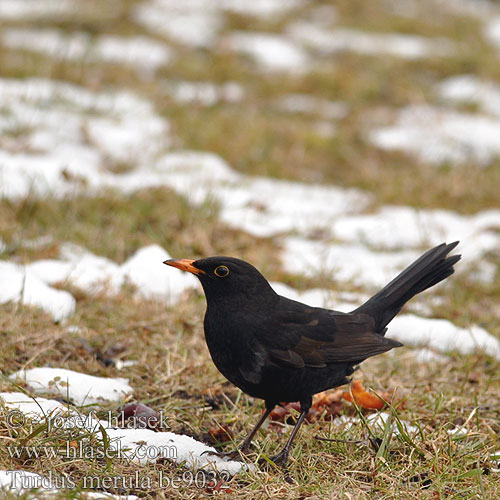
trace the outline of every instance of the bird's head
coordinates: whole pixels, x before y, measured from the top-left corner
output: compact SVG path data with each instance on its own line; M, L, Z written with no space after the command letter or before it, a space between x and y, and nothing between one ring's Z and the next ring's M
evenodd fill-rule
M242 260L236 258L223 256L216 256L197 260L185 259L172 259L164 261L164 263L195 275L200 280L209 303L218 299L246 300L257 297L270 297L276 295L268 282L260 272L252 265Z

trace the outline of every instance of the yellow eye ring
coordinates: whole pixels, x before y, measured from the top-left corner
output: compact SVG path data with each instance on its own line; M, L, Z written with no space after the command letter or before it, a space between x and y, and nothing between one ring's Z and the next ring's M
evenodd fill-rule
M223 266L219 266L214 270L214 274L217 276L222 278L228 276L230 273L229 269L227 266L221 265Z

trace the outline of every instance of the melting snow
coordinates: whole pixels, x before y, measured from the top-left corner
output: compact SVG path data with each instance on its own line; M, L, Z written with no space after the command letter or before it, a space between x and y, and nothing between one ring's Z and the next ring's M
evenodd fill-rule
M244 31L236 32L231 33L224 38L224 42L230 49L247 54L254 59L257 64L261 66L264 70L287 71L301 73L309 69L309 58L306 52L298 45L280 35Z
M485 35L496 48L500 49L500 17L496 16L489 20L485 27Z
M373 143L380 148L390 150L402 150L414 155L424 162L458 164L473 161L484 165L500 155L500 119L476 114L459 112L425 106L411 106L401 110L398 114L395 124L390 126L381 127L375 130L369 135Z
M118 402L133 391L132 387L128 383L128 379L122 378L108 378L98 377L60 368L32 368L34 369L21 370L9 376L10 379L20 383L25 383L31 387L35 393L51 393L61 397L70 399L79 406L102 402Z
M406 250L398 252L374 252L359 244L332 244L321 241L313 241L298 237L290 237L285 240L284 245L283 260L285 269L291 273L309 276L328 276L339 282L351 282L356 285L380 288L388 283L402 270L419 256L420 252Z
M244 89L241 85L235 82L227 82L220 85L216 85L210 82L196 82L182 81L174 82L166 81L163 86L165 92L173 98L177 102L181 104L186 103L195 103L204 106L212 106L220 102L226 102L233 103L241 101L245 94Z
M253 467L234 460L226 460L215 455L215 449L188 436L167 432L157 432L147 429L115 428L113 418L97 421L92 414L85 415L69 409L61 403L43 398L32 398L22 393L0 393L0 397L8 408L20 410L27 416L37 421L50 417L58 417L57 425L61 426L82 428L97 433L98 438L101 439L100 425L104 428L110 440L110 448L119 452L123 456L143 465L149 462L154 462L159 458L169 458L181 465L196 469L215 470L233 475L244 469ZM78 400L80 404L89 404L89 399L115 401L119 400L124 395L133 391L123 379L108 379L86 375L62 369L36 368L28 371L30 384L38 392L54 392L66 398L68 389L73 400ZM62 387L59 394L56 389L64 380L69 381L70 387ZM19 372L10 376L10 378L23 377L25 372ZM49 383L56 376L61 378L54 384ZM108 386L108 390L103 390L101 386ZM92 395L86 394L92 390Z
M379 412L367 416L366 421L373 430L378 433L383 433L388 421L391 417L388 412ZM357 417L350 417L343 415L334 420L333 423L344 426L345 429L349 429L354 425L361 424L361 420ZM403 420L401 420L402 427L407 434L415 436L419 433L418 427L414 426ZM395 419L393 419L391 423L391 430L394 435L400 435L401 433L398 427Z
M129 37L123 37L108 35L104 35L93 37L86 33L73 32L68 34L55 30L16 29L10 28L3 31L1 38L3 45L8 47L42 53L52 58L70 60L79 60L83 59L87 62L97 61L119 63L136 67L140 70L154 71L161 66L165 65L172 59L172 51L164 44L143 36Z
M437 319L423 318L409 314L403 314L395 317L390 323L387 337L396 339L408 346L426 346L443 353L457 351L461 354L470 354L477 351L482 352L500 361L500 341L479 326L473 325L469 328L458 327L446 319Z
M247 15L266 18L271 15L274 19L285 14L290 10L303 4L305 0L255 0L250 2L245 0L194 0L151 0L147 3L143 3L134 9L134 19L141 24L154 31L170 38L178 43L193 47L212 47L216 41L219 33L225 25L225 18L224 11L231 12L241 15Z
M437 90L439 95L443 98L454 102L476 104L482 112L500 116L500 86L490 81L482 81L473 75L461 75L444 80L438 85Z
M2 0L0 3L0 19L11 20L23 20L44 18L48 18L52 19L74 13L77 9L77 3L73 0L43 0L43 3L39 0Z
M309 22L300 21L292 23L286 30L294 39L323 54L330 54L342 51L351 51L374 56L389 55L409 59L417 59L427 57L448 55L451 51L451 42L444 39L428 39L420 36L388 33L381 34L342 28L328 29Z
M66 244L61 246L61 260L44 260L36 261L26 266L27 274L36 276L48 284L64 281L68 281L87 292L106 291L117 293L124 284L130 284L136 287L139 295L145 298L155 298L175 302L186 289L196 287L199 281L193 276L178 270L167 272L162 263L165 260L170 258L169 254L162 248L157 245L151 245L140 249L130 258L120 266L108 259L97 256L82 248L72 244Z
M49 313L56 322L60 321L72 315L75 310L76 302L72 295L67 292L55 289L48 286L35 275L28 272L21 266L10 262L0 261L0 278L2 285L0 288L0 303L19 302L25 305L39 307Z
M500 244L500 210L486 210L470 216L464 216L448 210L419 210L411 207L397 206L383 206L380 210L372 214L349 215L338 218L332 229L334 236L346 242L355 243L361 241L367 245L379 248L397 250L402 244L406 248L428 247L437 245L445 241L451 242L460 239L460 250L471 260L478 259L487 253L495 251Z
M214 4L210 5L206 0L184 0L180 2L176 0L153 0L148 3L143 3L134 9L134 20L155 32L166 36L178 43L193 47L209 47L215 42L218 32L223 27L223 20L215 8Z
M4 392L0 394L0 399L4 402L6 407L19 410L28 417L38 421L43 418L50 416L60 415L68 413L68 408L60 402L40 397L34 398L20 392Z
M0 196L11 197L23 197L33 193L60 196L94 186L100 187L104 173L100 170L112 162L124 162L149 161L168 145L168 123L156 115L150 103L128 92L96 93L71 84L39 79L14 80L4 79L0 81L0 131L3 136L13 135L23 153L0 151Z

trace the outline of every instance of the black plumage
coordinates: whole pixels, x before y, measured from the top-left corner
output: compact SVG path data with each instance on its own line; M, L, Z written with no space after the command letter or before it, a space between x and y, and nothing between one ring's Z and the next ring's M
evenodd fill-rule
M260 272L247 262L232 257L216 256L193 261L186 259L164 261L169 265L194 273L202 284L207 300L207 308L204 321L205 338L214 363L225 377L247 394L265 400L266 411L240 449L247 449L257 430L275 406L282 402L300 401L301 414L289 440L280 454L275 457L276 462L285 466L293 438L311 406L313 394L347 383L356 366L367 358L401 346L400 342L384 337L388 324L407 302L415 295L440 282L454 272L453 266L460 259L459 255L447 256L459 242L449 244L442 244L428 251L364 304L352 312L346 313L309 306L277 294Z

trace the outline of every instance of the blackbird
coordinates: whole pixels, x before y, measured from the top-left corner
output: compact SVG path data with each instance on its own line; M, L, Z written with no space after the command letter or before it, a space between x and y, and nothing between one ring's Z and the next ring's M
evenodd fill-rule
M404 345L397 341L384 337L388 324L407 302L415 295L442 281L454 272L454 264L460 259L460 255L447 256L459 241L449 244L442 244L428 251L365 303L351 312L347 313L310 306L278 295L260 272L250 264L237 258L218 256L194 260L187 259L165 260L165 264L193 273L198 277L206 295L207 308L204 320L205 337L213 362L226 378L250 396L263 399L266 410L239 449L243 452L248 449L256 433L275 406L283 402L301 402L301 413L284 448L271 460L285 468L292 443L312 404L312 395L348 383L357 365L367 358Z

